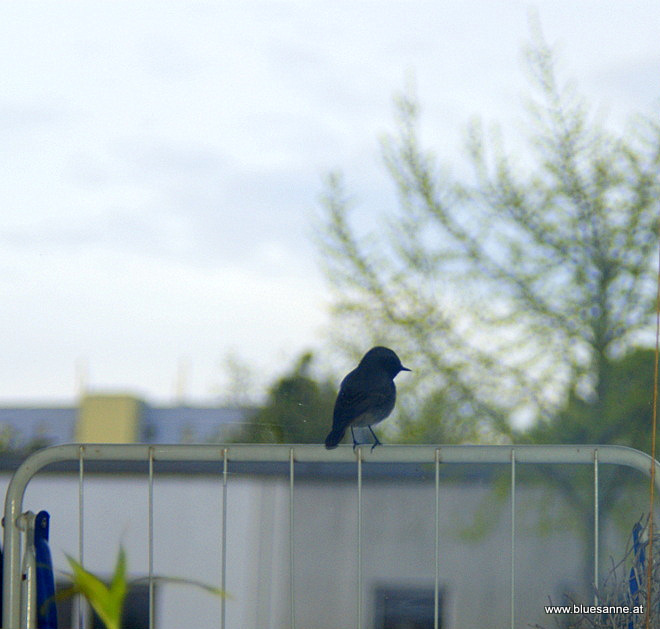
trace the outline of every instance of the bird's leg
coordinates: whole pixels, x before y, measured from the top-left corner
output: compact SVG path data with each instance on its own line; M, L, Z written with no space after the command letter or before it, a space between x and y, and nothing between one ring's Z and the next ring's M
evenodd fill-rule
M360 445L358 441L355 439L353 427L351 425L350 430L351 428L351 434L353 441L353 451L359 445Z
M382 445L375 433L373 431L370 425L368 427L370 431L374 438L374 442L371 449L372 453L374 449L377 445Z

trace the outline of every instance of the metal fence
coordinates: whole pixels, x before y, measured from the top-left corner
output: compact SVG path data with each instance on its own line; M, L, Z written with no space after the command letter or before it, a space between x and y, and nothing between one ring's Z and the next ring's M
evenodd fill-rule
M7 629L19 629L21 621L22 532L24 528L23 501L26 487L35 474L50 464L68 461L78 464L78 522L79 558L82 563L84 531L83 524L85 462L90 461L143 461L148 465L148 565L150 628L154 626L154 575L153 568L154 546L154 462L177 461L216 461L221 468L222 491L221 532L221 588L225 589L227 566L227 490L232 463L280 462L288 464L289 506L289 581L290 628L295 629L296 623L294 588L294 542L296 463L354 463L357 510L357 581L355 589L357 600L356 628L362 629L362 530L363 524L362 491L363 466L373 463L413 463L434 465L435 474L435 585L434 627L439 627L440 542L439 517L442 498L440 489L441 467L450 464L500 464L510 468L511 512L510 551L510 620L512 629L516 621L516 466L520 464L585 464L593 469L594 546L597 550L600 526L599 511L599 465L604 464L627 466L650 476L652 459L642 452L621 446L576 446L564 445L540 446L383 446L371 452L369 447L352 448L344 445L330 452L319 445L147 445L72 444L51 447L37 452L24 461L13 476L7 490L4 517L3 626ZM598 552L593 553L593 583L599 583ZM219 626L224 629L226 624L225 603L222 599ZM655 482L660 490L660 466L656 460Z

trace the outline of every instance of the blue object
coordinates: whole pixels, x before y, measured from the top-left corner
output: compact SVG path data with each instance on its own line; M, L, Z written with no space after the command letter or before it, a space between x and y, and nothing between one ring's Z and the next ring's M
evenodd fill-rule
M3 585L4 571L4 561L2 548L0 546L0 619L2 619L3 607L3 591L4 583Z
M643 528L638 521L634 526L632 531L633 541L633 552L636 562L639 566L641 571L643 572L645 563L645 548L640 539L640 535L643 529ZM632 566L630 571L629 582L629 587L633 604L637 606L639 603L639 584L635 570L635 565ZM632 621L629 621L628 626L629 629L633 629L633 625ZM639 578L643 577L640 573Z
M36 563L37 618L37 628L42 629L57 629L57 613L55 601L55 587L52 560L48 542L49 536L49 513L43 510L36 514L34 532L34 544Z

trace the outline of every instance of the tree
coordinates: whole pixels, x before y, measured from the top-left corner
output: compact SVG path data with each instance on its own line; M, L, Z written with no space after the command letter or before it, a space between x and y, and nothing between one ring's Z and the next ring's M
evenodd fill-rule
M602 393L603 397L597 405L579 397L575 392L571 392L563 409L558 413L555 421L539 423L522 436L520 440L532 443L581 443L622 445L650 452L652 416L652 398L655 354L653 350L638 349L617 360L608 360L609 385ZM569 519L584 541L585 584L590 580L589 568L594 549L593 469L582 466L548 466L536 466L528 475L530 480L559 490L572 510L571 514L555 510L553 515L556 525ZM604 522L611 516L619 514L619 522L628 533L630 513L639 514L639 493L644 484L637 473L619 466L608 466L599 473L599 500L600 516ZM594 417L594 408L602 408L602 415Z
M648 121L637 124L637 133L611 134L593 121L579 98L556 80L552 53L540 37L526 55L537 95L530 106L532 125L529 165L516 166L499 142L488 142L479 124L470 126L467 147L473 175L460 179L439 168L433 155L422 147L417 130L419 107L410 91L396 97L397 133L382 141L383 158L397 191L398 209L382 221L386 228L366 235L358 233L350 217L352 206L339 173L329 175L323 198L319 240L325 271L335 291L333 312L340 342L350 346L352 337L390 344L415 368L415 383L407 396L401 396L404 431L424 403L437 411L437 420L451 426L444 434L470 440L517 439L510 419L520 417L551 425L568 397L584 402L585 425L591 425L603 414L606 394L613 386L612 362L640 343L652 327L660 160L660 127Z
M300 357L291 371L280 378L270 387L266 402L256 413L234 441L241 442L300 443L323 443L331 424L333 404L336 393L333 385L327 381L317 382L310 374L314 354L307 352Z
M571 392L565 407L558 413L554 422L539 423L530 429L524 436L525 440L531 443L582 443L626 445L650 453L652 409L652 398L655 354L653 350L638 349L615 361L608 361L607 369L610 374L610 386L603 391L601 404L603 412L598 418L594 418L594 405L578 396L575 392Z

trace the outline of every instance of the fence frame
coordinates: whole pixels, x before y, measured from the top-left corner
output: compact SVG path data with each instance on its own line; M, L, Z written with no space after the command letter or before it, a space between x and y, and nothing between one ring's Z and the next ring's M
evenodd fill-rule
M280 462L289 464L289 480L291 501L289 517L289 536L293 536L294 467L296 462L357 463L358 521L358 581L361 577L361 496L363 463L420 463L435 464L435 507L435 626L438 626L439 549L438 534L440 464L501 464L511 466L511 628L515 620L515 508L516 466L522 464L586 464L594 467L594 537L598 540L599 529L598 512L598 465L611 464L629 467L651 476L652 458L643 452L623 446L601 445L386 445L371 451L369 446L359 447L354 450L348 445L329 451L317 444L294 445L246 444L211 445L193 444L158 445L136 444L67 444L44 448L25 459L12 476L6 494L4 518L3 628L17 629L20 623L21 593L21 540L23 503L26 487L35 474L50 464L68 461L79 462L80 483L84 480L84 461L147 461L149 468L149 500L151 504L154 461L214 461L222 464L221 478L223 495L222 586L225 576L227 467L230 462ZM153 535L150 529L150 626L153 626L153 602L152 569ZM289 557L291 570L290 581L291 629L295 629L295 610L293 596L293 552ZM660 494L660 463L655 460L655 482ZM598 554L596 550L594 558L594 579L598 579ZM358 605L356 627L361 629L361 605ZM224 629L225 613L223 600L220 624ZM361 599L361 583L357 583L358 604ZM78 506L82 512L82 492ZM150 503L150 528L153 523Z

